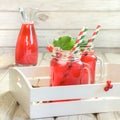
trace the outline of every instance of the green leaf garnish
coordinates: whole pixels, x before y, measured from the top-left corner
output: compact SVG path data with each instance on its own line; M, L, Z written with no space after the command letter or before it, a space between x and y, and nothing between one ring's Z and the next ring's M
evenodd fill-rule
M63 37L59 37L58 40L54 39L53 42L54 47L59 47L63 50L71 50L73 47L75 43L75 39L71 38L73 37L67 36L61 36Z

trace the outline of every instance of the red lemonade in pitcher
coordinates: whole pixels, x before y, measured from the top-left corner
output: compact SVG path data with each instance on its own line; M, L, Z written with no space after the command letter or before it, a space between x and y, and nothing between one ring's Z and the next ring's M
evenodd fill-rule
M32 23L23 23L19 34L18 37L16 45L16 51L15 56L16 64L27 65L35 65L37 64L38 52L38 46L37 39L34 27L34 24Z
M37 64L38 56L38 47L37 38L34 26L34 21L31 19L33 18L32 13L34 13L34 10L32 9L27 9L19 8L20 13L22 17L23 23L22 23L20 31L17 39L15 53L15 61L17 65L23 65L27 66L30 65L35 65Z

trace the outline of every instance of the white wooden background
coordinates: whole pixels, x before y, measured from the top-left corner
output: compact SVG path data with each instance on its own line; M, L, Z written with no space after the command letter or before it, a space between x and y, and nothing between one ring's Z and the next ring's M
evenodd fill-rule
M97 24L100 24L102 27L101 31L95 41L95 47L119 48L120 46L120 15L120 0L56 0L24 0L0 0L0 46L3 47L15 47L18 33L22 22L20 14L17 9L21 6L27 8L25 7L39 8L39 14L37 14L37 18L39 19L39 23L35 24L38 39L39 47L41 48L46 46L47 45L47 41L50 41L54 39L52 38L58 37L61 35L70 35L74 37L76 37L83 25L89 28L89 34L88 32L87 37L88 39L91 35Z

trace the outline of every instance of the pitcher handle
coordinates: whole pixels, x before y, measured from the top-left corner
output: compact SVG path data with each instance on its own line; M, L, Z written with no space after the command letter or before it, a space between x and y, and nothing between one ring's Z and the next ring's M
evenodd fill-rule
M100 76L98 80L99 81L103 79L104 66L104 64L102 63L104 63L102 58L101 58L97 56L97 61L99 61L100 65Z
M88 84L91 84L91 72L90 65L86 63L83 62L84 66L85 65L83 69L83 70L86 69L88 73ZM84 75L84 74L83 73L83 75Z

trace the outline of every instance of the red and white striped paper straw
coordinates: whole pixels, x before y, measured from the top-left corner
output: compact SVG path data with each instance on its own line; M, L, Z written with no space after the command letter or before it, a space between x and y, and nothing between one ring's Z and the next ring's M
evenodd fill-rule
M76 40L75 44L72 49L72 53L77 53L79 50L80 45L82 42L82 41L84 38L86 34L88 29L85 27L83 27L80 32L77 39Z
M84 50L85 51L90 47L88 46L92 46L93 42L97 35L100 30L101 26L99 25L98 24L94 32L93 33L91 38L89 39L87 44Z

